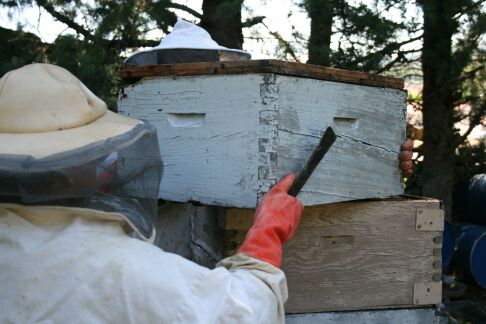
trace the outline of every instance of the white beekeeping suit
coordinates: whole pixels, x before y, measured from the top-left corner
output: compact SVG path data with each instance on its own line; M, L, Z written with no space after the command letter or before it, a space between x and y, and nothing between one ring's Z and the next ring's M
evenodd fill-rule
M294 234L303 206L285 192L295 178L289 176L271 190L257 210L254 224L238 253L221 261L216 269L210 270L176 255L164 252L150 243L154 236L153 218L155 214L162 167L155 129L146 123L114 114L106 109L106 105L69 72L57 66L46 64L32 64L6 74L0 80L0 285L0 323L15 323L278 323L284 321L283 305L287 297L286 278L280 269L281 245Z

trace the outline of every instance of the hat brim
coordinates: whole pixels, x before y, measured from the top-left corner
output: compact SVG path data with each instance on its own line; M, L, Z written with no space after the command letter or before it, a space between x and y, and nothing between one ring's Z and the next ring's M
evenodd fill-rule
M0 155L29 155L37 159L40 159L51 155L80 148L87 145L126 133L142 122L138 120L125 117L107 110L105 114L89 124L73 128L56 131L24 133L0 133Z
M200 46L202 47L194 46L160 46L160 45L152 48L151 50L170 49L193 49L208 50L227 51L232 52L236 52L251 57L250 53L243 50L229 48L221 46Z

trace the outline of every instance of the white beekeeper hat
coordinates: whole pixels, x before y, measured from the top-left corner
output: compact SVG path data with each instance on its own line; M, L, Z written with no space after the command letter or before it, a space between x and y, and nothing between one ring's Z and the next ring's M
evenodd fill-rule
M194 24L179 18L173 28L172 32L163 38L158 46L140 51L132 55L125 60L126 64L144 65L149 64L166 64L211 61L247 60L251 58L251 54L245 51L237 49L231 49L217 44L206 30Z
M251 55L245 51L237 49L232 49L219 45L213 40L208 32L202 28L192 23L186 21L180 18L179 17L173 28L172 32L162 39L159 45L152 49L184 49L182 48L191 49L199 49L218 50L231 51L249 55Z
M32 64L9 72L0 79L0 154L13 155L30 155L37 159L54 154L75 149L102 140L128 132L142 122L113 113L108 110L105 103L91 92L84 84L68 71L61 67L49 64Z
M116 114L108 110L105 103L91 92L80 80L63 68L48 64L31 64L5 74L0 80L0 197L7 202L27 204L49 204L92 209L120 216L127 222L129 231L135 231L142 239L151 239L154 234L153 220L156 214L159 186L162 173L162 163L155 128L150 124Z

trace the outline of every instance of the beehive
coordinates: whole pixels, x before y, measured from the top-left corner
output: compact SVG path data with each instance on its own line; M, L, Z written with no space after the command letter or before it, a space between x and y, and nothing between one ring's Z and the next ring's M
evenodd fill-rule
M441 254L442 234L444 219L439 200L402 198L393 199L347 202L318 206L306 207L297 234L284 247L282 268L286 275L289 289L289 298L285 306L286 313L296 313L418 307L439 304L441 300ZM160 233L156 242L164 250L181 254L202 265L213 267L220 259L232 254L243 241L252 222L254 210L193 205L188 203L170 204L161 209L159 229ZM167 215L178 215L168 220Z
M330 125L339 137L304 187L299 197L307 205L312 205L374 197L385 197L403 193L397 158L400 145L405 139L405 106L406 92L402 90L404 80L302 64L267 60L253 61L144 66L127 66L120 71L124 84L119 101L119 112L130 117L147 120L157 127L161 153L164 164L164 175L161 183L160 198L178 202L195 201L205 204L253 209L259 200L280 177L290 172L298 172L318 142L323 131Z
M289 299L286 305L286 312L308 312L386 308L403 308L433 304L439 304L441 300L441 255L442 235L444 220L439 200L430 199L387 199L385 200L349 202L307 207L304 212L300 226L294 238L285 246L282 267L287 277L289 289ZM226 229L231 232L227 239L239 246L252 222L253 210L235 209L227 209L226 214ZM227 253L232 254L231 248Z

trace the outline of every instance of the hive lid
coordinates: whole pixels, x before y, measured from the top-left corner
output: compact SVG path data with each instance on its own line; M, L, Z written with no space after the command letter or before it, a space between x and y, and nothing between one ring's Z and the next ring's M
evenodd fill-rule
M120 76L124 84L134 83L142 78L149 77L176 76L187 76L208 75L231 74L268 73L307 78L347 83L386 88L403 89L404 85L404 79L388 77L368 73L344 70L314 65L274 60L250 60L246 61L209 62L195 63L147 65L143 66L123 66L120 71Z

